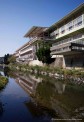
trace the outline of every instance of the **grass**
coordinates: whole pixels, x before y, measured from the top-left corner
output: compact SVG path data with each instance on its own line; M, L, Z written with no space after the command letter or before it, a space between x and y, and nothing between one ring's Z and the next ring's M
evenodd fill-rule
M44 67L40 66L35 65L37 66L30 66L27 64L14 64L16 65L12 65L11 68L12 69L13 67L13 71L15 69L16 71L17 67L16 69L17 66L19 71L23 71L27 72L28 71L32 71L34 73L36 70L38 75L39 74L42 72L46 72L47 74L52 73L54 74L57 73L61 75L62 73L62 75L71 76L80 77L84 77L84 69L76 70L78 69L65 69L57 67L43 66Z
M0 76L0 90L2 90L4 88L8 81L8 78L4 77L5 76Z

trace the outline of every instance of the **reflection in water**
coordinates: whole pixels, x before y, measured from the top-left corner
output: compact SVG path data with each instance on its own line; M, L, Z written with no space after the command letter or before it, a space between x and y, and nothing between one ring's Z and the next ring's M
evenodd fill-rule
M34 119L36 118L40 118L42 122L42 119L46 121L47 120L51 119L52 117L56 117L56 113L53 109L49 109L46 107L44 107L34 101L30 100L30 101L25 103L25 104L31 113Z
M37 117L39 121L44 119L45 121L46 122L47 119L56 118L62 118L66 119L67 118L71 119L73 118L80 119L84 119L84 84L80 85L77 84L72 81L62 81L52 78L51 78L47 76L39 76L37 77L32 74L27 73L27 74L19 72L13 73L8 72L5 68L5 72L4 74L8 76L14 77L15 81L30 95L30 100L28 101L24 101L24 103L26 107L31 114L33 119L37 121Z
M65 90L66 84L65 84L61 82L56 82L55 85L56 89L59 94L62 94Z
M9 77L9 74L8 74L10 70L9 67L4 67L3 71L4 69L4 75L8 77Z
M10 69L7 67L2 68L4 67L2 66L0 66L0 71L2 74L3 76L3 72L5 76L9 76L8 75Z
M48 108L50 110L54 110L57 119L57 115L63 118L72 118L72 117L76 118L80 118L84 119L84 96L84 85L80 86L71 82L71 83L67 81L68 82L57 80L52 78L46 77L40 77L36 78L35 76L28 74L21 75L17 75L16 81L21 85L23 89L25 89L28 93L33 95L35 100L32 105L32 102L30 102L26 103L27 106L33 114L35 114L37 113L33 113L32 108L35 108L35 105L37 104L36 108L38 108L38 103L42 106L45 106L42 108ZM34 105L34 103L36 100L36 104ZM80 108L82 108L82 111L80 111ZM40 114L38 109L37 110L39 114ZM77 113L75 112L78 111Z
M4 111L3 106L4 106L1 100L0 101L0 116L2 116ZM0 66L0 72L1 70L0 75L1 76L3 76L4 75L3 70L4 72L3 66ZM1 94L1 89L0 92Z
M1 101L0 102L0 116L2 116L3 112L3 105Z
M32 116L34 119L37 118L41 121L42 121L42 119L46 121L47 121L53 117L57 117L58 115L55 111L54 109L50 108L49 108L46 106L45 106L37 101L36 96L37 92L36 94L37 90L36 90L38 85L40 84L38 83L42 83L43 78L34 76L30 74L26 74L22 75L21 73L16 73L16 78L15 78L17 83L29 94L33 97L29 102L25 102L25 104L29 111L31 112Z
M29 74L27 75L23 74L25 75L16 74L16 81L24 90L30 94L35 94L36 88L38 83L41 82L42 82L42 78L36 78L36 77Z

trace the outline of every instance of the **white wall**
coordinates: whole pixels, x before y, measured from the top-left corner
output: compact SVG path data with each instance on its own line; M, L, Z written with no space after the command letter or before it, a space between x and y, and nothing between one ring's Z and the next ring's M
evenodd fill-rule
M29 62L30 67L32 65L33 66L38 65L39 66L43 66L43 63L42 62L37 60L34 60L32 61Z

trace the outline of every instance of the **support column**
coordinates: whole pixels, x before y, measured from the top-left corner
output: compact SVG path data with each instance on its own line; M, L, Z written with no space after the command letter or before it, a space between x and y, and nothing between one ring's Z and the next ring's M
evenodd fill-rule
M63 55L63 68L66 68L65 59Z
M82 16L83 26L84 24L84 14L83 12Z

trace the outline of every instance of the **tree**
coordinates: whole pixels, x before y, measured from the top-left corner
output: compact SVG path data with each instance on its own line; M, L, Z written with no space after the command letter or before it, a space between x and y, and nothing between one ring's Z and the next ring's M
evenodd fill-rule
M4 60L4 64L8 65L9 63L8 58L11 56L8 54L6 55L5 53Z
M50 64L51 63L54 61L51 57L50 52L51 52L50 49L51 44L49 43L44 42L39 45L41 45L37 51L36 54L37 56L39 61L42 61L42 63Z
M15 56L11 55L8 59L9 63L15 63L16 61L16 60Z

